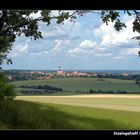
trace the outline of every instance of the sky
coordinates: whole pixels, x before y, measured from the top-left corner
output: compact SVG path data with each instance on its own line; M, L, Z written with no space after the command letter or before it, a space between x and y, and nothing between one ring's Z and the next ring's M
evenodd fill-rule
M23 36L17 38L13 45L13 50L7 55L12 59L13 63L12 65L8 65L4 64L3 67L5 69L19 69L42 70L57 70L59 65L63 70L140 70L140 57L138 56L138 52L140 49L139 43L135 40L132 40L131 38L138 35L138 33L132 31L132 24L134 20L134 16L128 16L121 11L120 19L126 23L127 28L125 28L119 32L114 29L112 22L107 25L102 22L99 14L95 13L89 13L81 17L77 17L74 23L68 20L64 21L64 24L58 24L54 21L48 26L44 23L39 23L39 28L43 35L44 39L32 40ZM39 13L31 15L35 17L39 16ZM57 11L52 11L52 14L57 15Z

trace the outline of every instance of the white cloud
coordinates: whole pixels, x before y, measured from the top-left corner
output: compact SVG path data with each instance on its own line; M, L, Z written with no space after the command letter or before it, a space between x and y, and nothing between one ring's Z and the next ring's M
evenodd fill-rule
M59 10L52 10L51 12L51 16L58 16L59 15ZM60 13L63 12L69 12L69 14L71 14L75 11L73 10L62 10Z
M38 52L30 53L31 56L48 56L48 51L41 51L43 52Z
M44 37L48 38L46 37L52 37L57 35L58 36L66 34L65 33L65 31L61 30L59 28L51 31L42 31L43 38Z
M140 48L136 47L134 48L126 48L121 50L117 52L117 55L113 55L115 56L111 58L115 59L122 59L131 58L133 56L137 56L138 58L138 51L140 51Z
M69 53L72 54L78 54L82 52L83 52L83 50L79 48L74 48L76 49L71 49L67 52Z
M41 15L41 11L36 12L38 13L34 13L30 14L30 18L31 17L34 19L39 18Z
M15 50L20 53L24 54L28 53L28 44L24 44L26 45L21 46L23 45L19 45L15 47Z
M28 44L24 44L26 45L18 45L14 47L11 53L11 56L14 57L19 55L23 55L28 53L28 48L29 48Z
M140 48L136 47L137 48L128 48L121 51L121 55L138 55L138 51L140 51Z
M109 57L113 55L112 53L95 53L95 56L104 57Z
M48 27L47 29L45 24L40 27L42 32L43 37L46 37L46 39L49 38L47 39L51 38L55 40L56 39L72 39L80 36L81 32L81 24L78 22L77 21L73 22L69 21L70 20L65 20L63 24L58 24L54 22L52 22Z
M55 45L53 49L51 49L51 53L52 53L56 54L61 52L62 48L61 46L62 44L62 40L55 40Z
M108 26L105 24L101 24L100 27L99 27L95 29L94 30L93 32L95 36L100 38L101 40L101 45L109 47L115 47L124 43L128 43L131 39L133 37L138 35L138 33L134 33L132 29L132 24L133 26L132 22L134 21L134 17L128 18L127 19L125 15L124 17L126 21L125 21L127 28L122 29L124 30L119 31L119 32L115 30L113 26L115 25L111 22L108 24Z
M49 53L54 55L59 54L63 51L64 51L64 50L70 42L70 40L55 40L55 44L54 48L49 51Z
M105 52L106 50L106 48L100 45L96 45L95 47L95 51L100 52Z
M72 22L69 20L65 20L64 23L59 25L59 26L55 24L56 34L58 34L56 33L63 35L61 34L65 35L68 35L72 37L76 36L80 36L81 32L81 25L78 21Z
M99 46L96 42L89 40L86 40L82 41L78 47L71 49L68 50L67 55L72 56L79 56L81 54L96 56L110 56L111 53L107 53L105 48L101 46Z
M59 11L57 10L52 10L50 15L53 16L58 16L59 15Z
M62 42L62 40L55 40L55 48L59 48L61 46Z
M89 40L85 40L80 43L80 48L86 49L90 49L94 47L96 44L97 43Z
M123 56L115 56L111 58L113 59L117 59L118 60L126 58Z
M55 47L52 49L56 49L65 47L66 44L67 46L70 42L70 40L55 40Z
M136 44L137 46L136 41L132 40L132 36L133 37L138 35L138 33L134 32L132 27L133 25L134 17L130 16L128 16L124 15L122 18L125 23L127 27L128 28L123 28L123 30L119 31L119 32L114 29L114 25L111 21L108 25L108 26L105 24L101 24L100 26L93 30L93 33L94 37L99 39L99 40L95 48L96 54L96 56L109 56L114 59L126 59L127 57L134 56L138 55L138 50L139 52L140 48L136 47L134 49L134 47ZM117 54L116 52L117 50Z

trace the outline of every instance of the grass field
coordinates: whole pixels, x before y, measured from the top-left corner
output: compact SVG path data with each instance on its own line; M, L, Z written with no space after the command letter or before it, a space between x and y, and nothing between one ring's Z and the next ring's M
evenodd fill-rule
M104 81L99 81L95 78L60 78L58 79L43 80L31 81L24 81L12 82L16 87L18 92L22 89L18 88L22 85L48 85L62 88L64 91L60 93L54 93L53 96L17 96L14 102L10 103L8 107L4 110L0 109L0 129L62 129L92 129L96 130L111 129L140 129L140 95L134 93L139 91L140 89L132 80L105 79ZM86 91L90 89L103 90L123 90L128 91L134 94L118 95L120 94L95 94L75 95L79 94L74 91ZM63 95L69 95L67 96L61 96Z
M16 99L9 107L5 112L1 111L0 122L0 128L3 129L31 129L91 129L95 130L114 129L118 130L121 129L140 129L140 96L136 95L102 95L88 96L85 95L81 96L58 96L50 97L36 96L38 97L32 96L20 96L16 97Z
M110 90L116 91L118 90L122 90L130 92L140 92L140 89L138 85L136 85L134 80L127 80L111 79L107 78L103 80L105 81L100 81L96 78L55 78L57 79L42 80L38 80L24 81L20 81L12 82L12 84L16 85L16 86L20 92L19 86L24 85L44 85L46 84L52 86L58 87L63 89L63 90L67 92L84 91L89 91L90 89L99 90L105 90L103 91Z
M52 103L57 104L68 105L88 107L92 107L105 108L109 109L133 111L140 112L140 95L105 95L102 94L98 95L83 95L65 96L17 96L16 99L21 100L31 101L35 102L46 103Z
M0 109L0 129L81 129L104 130L117 130L122 129L126 130L139 129L140 131L140 96L136 95L88 95L90 96L85 95L81 96L80 94L76 96L17 96L14 102L11 102L5 110Z

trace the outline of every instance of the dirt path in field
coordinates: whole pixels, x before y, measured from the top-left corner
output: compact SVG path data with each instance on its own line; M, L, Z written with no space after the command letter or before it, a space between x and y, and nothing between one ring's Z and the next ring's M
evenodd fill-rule
M128 95L124 95L120 94L116 95L112 94L96 94L94 95L74 95L62 96L17 96L17 98L21 98L19 97L23 98L26 97L24 98L29 97L29 98L32 97L37 97L41 98L39 97L44 98L45 97L45 98L49 97L54 98L52 97L59 98L71 98L69 97L78 98L140 98L140 95L133 95L135 94L131 95L130 94Z
M78 97L83 98L88 97L88 98L92 97L90 98L140 98L140 95L120 95L106 94L108 95L102 94L98 94L100 95L81 95L69 96L72 97L76 97L80 98Z

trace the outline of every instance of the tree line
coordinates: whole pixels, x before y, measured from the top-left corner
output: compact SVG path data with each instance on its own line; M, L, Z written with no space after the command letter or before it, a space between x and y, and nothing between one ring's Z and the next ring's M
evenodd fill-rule
M121 89L117 90L99 90L91 89L87 91L75 91L76 93L89 94L94 94L92 93L99 94L129 94L134 92L124 91L126 90L119 90ZM140 92L136 92L134 93L140 94Z
M41 93L45 94L43 93L50 93L61 92L64 90L61 88L55 87L47 85L42 86L44 85L36 85L38 86L34 85L21 85L20 88L32 89L30 90L21 90L21 93L26 94L43 94Z
M98 90L90 89L88 93L100 93L113 94L127 94L132 92L128 92L123 90L112 91L114 90L106 90L108 91Z

